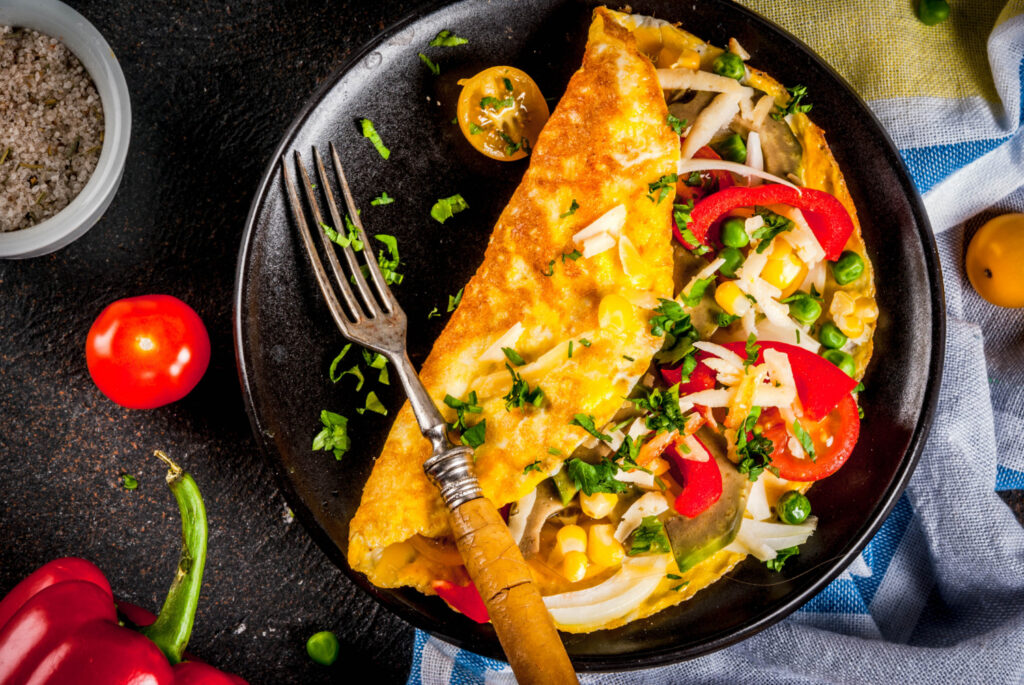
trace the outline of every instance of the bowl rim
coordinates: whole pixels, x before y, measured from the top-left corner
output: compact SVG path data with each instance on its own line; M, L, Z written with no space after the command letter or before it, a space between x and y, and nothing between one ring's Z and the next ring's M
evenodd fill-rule
M51 217L33 226L13 231L0 232L0 258L15 259L26 258L48 254L72 242L88 231L102 216L111 203L119 187L126 163L131 131L131 107L129 90L120 64L106 39L83 15L59 0L7 0L0 9L0 24L30 28L59 40L78 58L94 83L103 105L104 119L104 143L96 167L83 188L66 207Z
M632 671L673 664L715 652L746 639L789 616L839 576L861 552L889 516L906 487L920 458L936 412L945 356L946 318L944 287L935 236L919 194L891 137L879 120L851 85L808 45L773 21L731 0L715 0L746 17L748 21L780 33L818 67L824 70L850 96L858 111L880 133L884 156L894 169L912 213L926 271L931 280L930 303L934 314L931 329L931 351L920 413L909 440L901 464L880 499L875 512L858 531L845 554L829 561L832 569L802 590L759 614L742 628L726 630L695 647L669 646L645 649L640 653L601 656L581 655L571 657L575 668L583 672ZM267 438L256 414L253 387L255 379L247 365L243 317L249 253L256 235L257 221L280 164L298 131L306 124L323 98L345 75L381 44L421 19L461 0L438 0L409 11L350 54L315 88L282 135L281 141L269 159L249 211L238 252L232 314L236 363L246 411L259 451L269 463L279 487L290 503L302 502L275 457L277 453L272 441ZM399 593L384 593L348 565L345 553L336 546L305 506L291 507L305 529L329 559L345 573L346 577L394 614L427 633L457 647L503 661L504 654L482 652L468 641L421 625L421 615L404 602Z

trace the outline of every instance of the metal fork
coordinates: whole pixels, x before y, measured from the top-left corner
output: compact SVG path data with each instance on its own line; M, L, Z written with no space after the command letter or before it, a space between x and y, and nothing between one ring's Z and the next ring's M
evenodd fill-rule
M408 357L406 345L407 317L385 282L352 197L335 145L330 143L330 153L337 179L351 220L363 245L361 261L351 246L341 248L348 270L347 274L337 257L335 246L324 229L318 231L333 274L333 284L319 256L287 163L282 159L283 174L290 204L318 283L333 318L344 337L384 355L390 361L407 394L422 433L432 443L432 456L422 464L427 476L438 489L447 507L455 540L470 575L483 598L500 641L520 683L577 683L573 668L529 570L515 542L493 504L483 496L473 467L472 448L454 444L449 438L446 423L421 382ZM320 153L313 147L314 165L334 228L343 225ZM321 229L325 224L314 190L297 150L295 159L315 225ZM364 277L361 266L370 275L369 281Z

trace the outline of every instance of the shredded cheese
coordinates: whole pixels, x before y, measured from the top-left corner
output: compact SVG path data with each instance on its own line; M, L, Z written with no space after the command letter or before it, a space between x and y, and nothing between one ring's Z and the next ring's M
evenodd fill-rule
M607 211L586 227L574 234L572 239L574 243L580 244L589 238L604 233L612 235L618 235L625 224L627 213L626 207L622 204L619 204Z
M502 348L507 347L513 348L524 332L524 328L521 322L516 322L507 332L502 335L479 357L479 361L486 362L501 362L505 357Z
M723 92L715 97L700 113L696 118L689 134L686 138L681 149L680 175L694 171L699 171L706 167L706 163L715 163L719 160L691 160L700 162L705 167L683 170L684 161L690 160L697 151L708 144L716 133L723 127L729 124L739 110L739 101L743 95L733 92Z
M644 517L657 515L668 510L669 506L665 497L661 493L649 492L641 496L625 511L619 524L614 534L616 540L623 543L634 530L640 526Z

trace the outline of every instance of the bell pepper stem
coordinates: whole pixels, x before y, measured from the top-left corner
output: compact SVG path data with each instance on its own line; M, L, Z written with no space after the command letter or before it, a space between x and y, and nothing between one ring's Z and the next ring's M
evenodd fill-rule
M176 573L157 620L141 631L159 647L172 665L181 661L192 631L199 598L202 578L206 558L208 533L206 512L200 492L193 478L161 451L157 450L154 454L168 465L166 481L179 506L182 519L182 535L183 545Z

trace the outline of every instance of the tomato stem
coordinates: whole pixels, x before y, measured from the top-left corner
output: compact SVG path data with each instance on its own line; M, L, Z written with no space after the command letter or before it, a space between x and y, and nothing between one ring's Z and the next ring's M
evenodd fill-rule
M208 532L206 511L199 489L193 478L163 452L158 450L153 454L168 465L166 481L178 504L182 519L182 548L177 570L157 620L141 631L159 647L172 665L181 661L192 631L199 597L206 557Z

